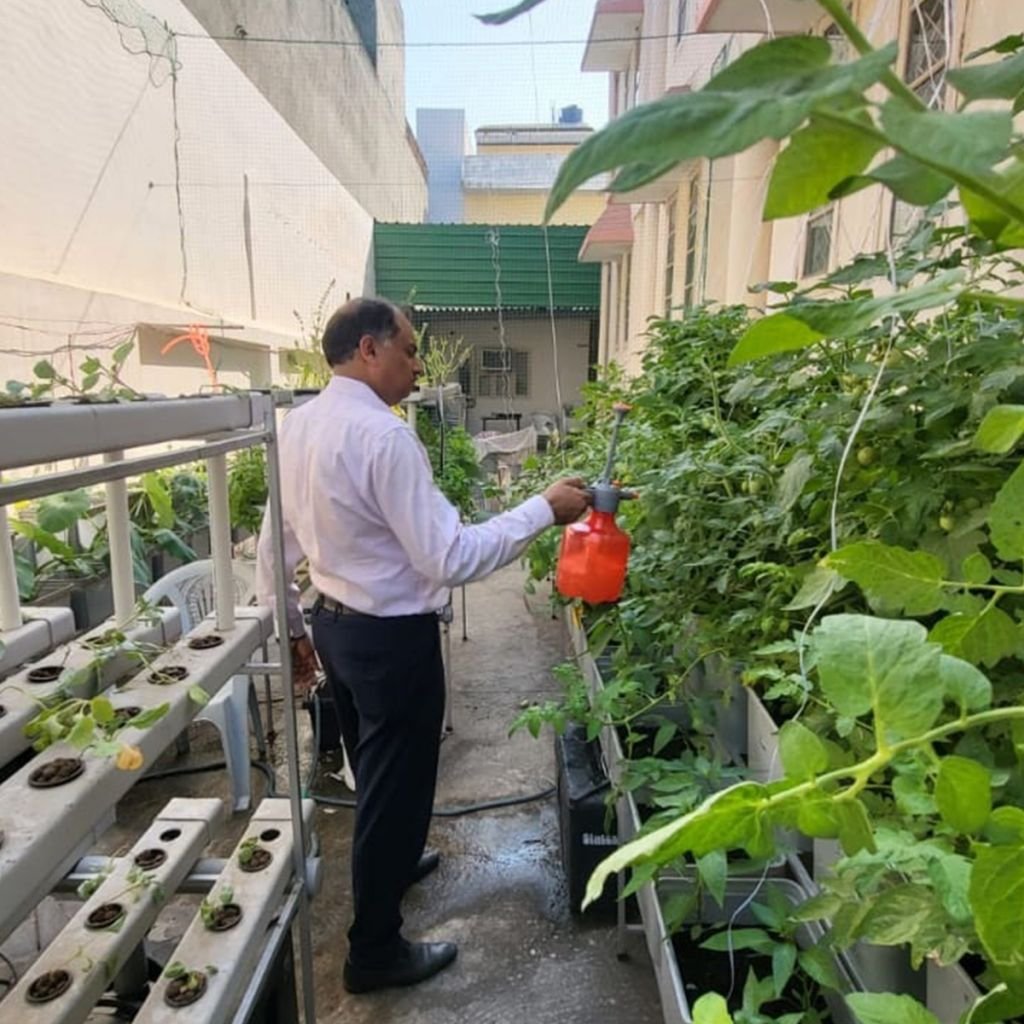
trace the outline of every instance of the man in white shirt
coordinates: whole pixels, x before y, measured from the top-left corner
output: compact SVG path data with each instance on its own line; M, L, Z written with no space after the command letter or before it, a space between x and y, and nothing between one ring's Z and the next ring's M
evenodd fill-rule
M296 585L290 586L288 608L278 611L279 629L291 638L297 690L305 694L314 681L318 654L338 711L343 739L355 771L357 803L352 859L354 915L343 981L350 993L421 982L454 961L455 944L410 942L402 938L400 904L405 889L437 866L438 854L423 852L432 811L444 704L444 677L436 612L447 604L451 588L482 577L514 560L545 527L575 521L589 502L582 480L564 480L482 525L467 526L433 483L429 460L414 431L391 410L411 392L422 369L411 323L392 303L356 298L335 311L324 331L322 350L335 375L319 396L286 416L279 435L286 573L290 582L303 555L308 558L311 579L320 595L312 611L315 654L305 634ZM260 536L257 581L261 602L273 604L272 552L266 519Z

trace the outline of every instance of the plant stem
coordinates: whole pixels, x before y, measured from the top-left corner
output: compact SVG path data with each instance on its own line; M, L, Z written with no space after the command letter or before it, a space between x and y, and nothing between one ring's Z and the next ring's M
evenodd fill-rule
M875 51L870 42L850 15L843 0L818 0L820 6L824 8L847 37L861 56L865 56ZM883 74L881 80L889 91L914 109L923 110L927 109L922 101L895 72L888 68Z

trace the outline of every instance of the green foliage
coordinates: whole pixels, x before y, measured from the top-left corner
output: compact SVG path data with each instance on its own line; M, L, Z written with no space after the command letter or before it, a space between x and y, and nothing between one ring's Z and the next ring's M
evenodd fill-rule
M219 911L233 902L234 896L233 888L228 885L221 885L216 894L204 898L200 905L200 916L205 926L210 927L216 923Z
M325 288L308 323L297 310L293 310L300 334L292 348L285 353L286 364L292 386L299 389L323 389L331 379L332 371L327 363L322 350L322 335L328 319L327 302L336 282L333 278Z
M464 428L447 426L442 431L439 423L435 423L425 411L421 411L416 420L417 433L429 456L435 482L451 503L457 507L464 519L471 519L476 509L475 491L481 476L479 465L471 437Z
M654 322L642 372L634 382L608 377L591 389L581 418L585 431L526 475L548 478L570 468L594 477L606 439L612 393L635 405L621 471L643 497L621 515L635 542L627 593L616 610L589 617L591 646L617 640L608 687L622 711L668 691L687 663L715 651L748 664L744 677L801 708L781 733L783 778L768 785L744 781L720 790L612 854L596 871L587 892L596 897L610 872L632 866L633 884L688 855L707 863L729 849L767 856L781 827L839 840L846 855L822 895L801 913L829 919L832 943L908 944L914 961L952 962L968 951L985 956L989 991L965 1017L974 1024L1017 1017L1024 1009L1024 930L1014 895L1024 884L1024 708L1020 696L1020 664L1024 657L1024 520L1022 303L1006 293L1022 283L1017 248L1024 246L1024 165L1012 116L1024 108L1024 37L1007 37L948 73L963 102L955 111L929 110L893 72L894 45L874 51L840 0L818 2L860 53L857 60L835 65L825 39L775 38L749 50L699 90L636 107L590 138L565 161L549 198L548 216L583 182L602 172L617 172L612 189L631 190L689 159L729 156L766 139L787 141L773 167L764 215L790 217L877 183L902 201L930 209L900 251L864 255L805 290L777 281L767 316L699 311L678 322ZM935 1024L935 1017L907 996L871 993L848 998L860 1024ZM725 1001L708 995L694 1007L698 1024L729 1021ZM536 579L551 572L553 553L548 546L530 556ZM947 217L954 195L963 216ZM993 51L999 60L969 63Z
M230 462L228 476L229 506L232 526L246 530L254 534L259 532L268 495L267 473L265 453L262 446L254 446L238 452Z
M430 387L440 387L452 381L460 369L471 356L472 350L461 336L430 335L426 326L416 332L417 342L421 345L420 358L423 365L421 384Z
M113 347L108 363L100 355L90 354L80 363L76 373L63 374L48 360L40 360L33 368L34 381L29 384L8 380L5 397L0 404L17 404L22 401L61 397L72 397L80 401L112 402L121 399L135 399L144 397L122 379L121 372L134 348L134 337Z

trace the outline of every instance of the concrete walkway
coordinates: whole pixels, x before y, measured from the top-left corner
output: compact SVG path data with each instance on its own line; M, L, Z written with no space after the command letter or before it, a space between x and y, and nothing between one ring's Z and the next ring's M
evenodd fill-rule
M350 817L321 815L321 830L329 857L338 863L316 905L318 1016L326 1024L490 1024L526 1020L536 1024L654 1024L661 1019L653 972L641 938L631 937L629 961L616 958L613 928L579 923L570 913L560 860L556 801L551 799L454 818L434 818L430 842L443 853L439 871L409 892L404 909L408 937L458 942L460 955L453 966L420 987L353 997L341 988L340 973L349 909L347 866ZM454 732L443 743L437 807L457 807L507 796L535 793L555 784L554 746L550 733L535 741L525 732L506 736L522 700L551 697L556 691L549 669L564 658L561 623L551 619L543 597L530 598L533 610L525 604L520 569L511 567L468 589L468 642L462 643L458 599L452 644Z

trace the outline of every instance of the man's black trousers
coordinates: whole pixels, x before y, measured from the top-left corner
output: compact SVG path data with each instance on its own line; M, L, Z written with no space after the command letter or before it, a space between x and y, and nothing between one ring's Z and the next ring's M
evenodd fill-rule
M331 688L345 746L355 774L357 807L352 853L354 921L349 931L349 960L360 967L384 966L402 950L400 902L425 845L433 804L444 709L445 685L437 615L429 614L386 618L343 613L317 607L313 614L313 641Z

